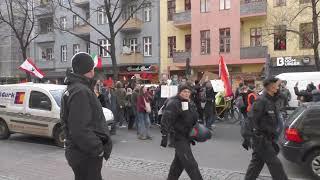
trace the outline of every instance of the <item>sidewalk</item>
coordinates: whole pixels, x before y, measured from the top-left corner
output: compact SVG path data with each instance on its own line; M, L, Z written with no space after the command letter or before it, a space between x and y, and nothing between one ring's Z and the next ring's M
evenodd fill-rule
M31 158L17 162L6 169L0 169L0 180L72 180L73 176L72 171L65 160L65 159L61 152L57 152L55 153L51 153L44 156L39 156L35 158ZM105 180L165 180L169 169L169 164L165 163L149 161L141 159L136 159L124 157L112 156L108 162L103 165L103 176ZM202 176L207 180L243 180L243 174L226 170L220 170L208 168L201 168ZM184 173L180 179L185 180L189 179L184 171ZM271 180L271 178L260 178L260 180Z

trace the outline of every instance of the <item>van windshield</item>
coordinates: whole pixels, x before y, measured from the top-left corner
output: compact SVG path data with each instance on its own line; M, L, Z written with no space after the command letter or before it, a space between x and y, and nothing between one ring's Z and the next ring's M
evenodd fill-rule
M61 98L64 91L64 89L61 89L57 90L51 90L49 91L50 93L53 97L59 107L61 107Z

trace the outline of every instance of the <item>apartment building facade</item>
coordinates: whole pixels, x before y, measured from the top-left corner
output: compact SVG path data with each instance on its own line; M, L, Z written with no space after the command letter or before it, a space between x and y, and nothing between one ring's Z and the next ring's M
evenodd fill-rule
M161 61L160 68L162 73L171 74L181 75L181 76L185 74L185 69L187 60L191 60L192 43L191 28L191 14L192 0L164 0L160 2L160 10L161 8L160 17L161 24L160 26L161 48Z
M110 55L104 50L93 44L86 41L87 39L97 43L109 50L111 45L108 40L74 14L65 10L60 7L56 8L54 13L48 4L43 4L42 8L37 15L40 27L39 29L40 35L33 43L31 57L35 57L34 58L38 67L44 70L48 79L62 79L65 75L66 69L71 67L71 59L74 54L80 51L98 55L102 58L103 69L97 71L99 78L104 79L113 76L111 59ZM130 78L134 75L138 75L144 79L152 81L158 78L158 71L160 55L159 34L159 3L156 1L151 1L147 5L135 12L116 37L116 50L117 62L120 72L120 78L126 79ZM103 0L96 0L92 1L86 0L73 0L72 7L82 17L87 19L91 25L98 29L102 33L109 36L109 26L107 18L102 6ZM116 28L120 26L125 19L140 5L126 0L120 2L123 9L122 17ZM71 31L82 38L77 37L67 32L63 32L52 27L58 23L59 27Z

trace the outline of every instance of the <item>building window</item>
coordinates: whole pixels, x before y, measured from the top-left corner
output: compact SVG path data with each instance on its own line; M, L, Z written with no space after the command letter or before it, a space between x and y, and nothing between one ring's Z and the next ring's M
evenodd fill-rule
M168 55L171 59L173 56L173 54L176 50L176 36L170 36L172 37L168 37Z
M46 24L47 26L47 32L52 32L53 31L52 24L53 23L48 23Z
M300 47L303 48L311 48L313 47L314 39L313 31L313 27L312 23L304 23L300 24Z
M310 0L300 0L300 4L304 4L309 3L312 1Z
M191 45L192 42L191 35L185 35L185 50L186 52L190 52L191 51L192 43Z
M105 50L108 50L109 52L111 45L108 40L102 39L100 40L98 40L98 44L102 47L99 47L99 56L104 57L110 57L110 54Z
M128 8L129 13L130 14L128 14L130 18L137 18L137 12L136 14L137 8L137 6L136 5L133 5L129 6L129 10Z
M220 38L219 36L220 42L220 52L222 52L226 53L230 52L230 41L231 37L230 28L223 28L225 29L221 29L219 30L220 34Z
M250 31L250 46L253 47L257 46L261 46L262 42L262 28L251 28Z
M46 51L46 60L50 61L53 60L53 48L47 48Z
M97 14L98 18L97 16L98 21L98 25L108 24L106 23L108 23L108 19L105 11L103 7L99 7L97 10Z
M200 12L203 13L209 12L209 10L210 0L200 0Z
M45 6L48 5L49 1L50 0L41 0L40 3L41 6Z
M130 40L130 49L132 53L136 53L138 49L137 50L138 45L137 38L133 38L131 39Z
M231 1L230 3L231 0L220 0L220 10L226 10L230 9L231 5Z
M280 25L282 26L275 26L274 39L274 50L286 50L286 26L284 25Z
M80 45L78 44L74 44L73 47L73 54L79 53L80 51Z
M75 15L73 15L73 28L74 28L80 25L80 20L79 16Z
M66 17L61 17L60 20L60 26L62 30L66 30L67 22Z
M173 16L176 11L176 5L175 0L168 0L168 21L172 21L173 20Z
M62 62L66 62L67 60L67 45L63 45L62 47L61 45L61 60Z
M150 22L151 20L152 14L151 7L151 3L149 3L145 5L144 10L144 22Z
M185 0L185 9L186 11L191 10L191 0Z
M130 46L128 44L128 40L124 38L123 41L123 46Z
M201 53L202 55L209 54L210 54L210 30L206 30L204 31L200 31L200 41Z
M90 54L91 52L91 50L90 43L86 43L86 52Z
M152 56L152 37L144 37L143 40L144 52L144 56Z
M274 0L274 6L285 6L286 4L286 0Z

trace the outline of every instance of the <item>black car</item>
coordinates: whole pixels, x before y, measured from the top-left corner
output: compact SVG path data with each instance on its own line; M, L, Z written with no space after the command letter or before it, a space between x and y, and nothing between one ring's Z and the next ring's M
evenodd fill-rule
M290 161L304 166L315 179L320 179L320 103L313 103L309 104L305 104L299 107L290 115L286 121L285 126L283 137L280 142L281 146L282 152L285 158Z

